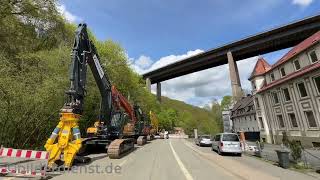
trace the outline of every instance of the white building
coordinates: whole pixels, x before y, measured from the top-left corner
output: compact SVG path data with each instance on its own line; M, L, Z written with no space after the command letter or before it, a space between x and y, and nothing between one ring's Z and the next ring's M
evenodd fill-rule
M232 132L233 128L233 124L230 116L231 111L232 110L228 108L228 109L223 110L222 112L223 122L224 132Z
M266 142L280 144L282 140L282 132L287 132L289 139L293 139L308 147L320 147L320 65L319 61L320 53L320 31L319 31L293 48L273 65L271 66L262 58L259 59L249 79L252 83L253 93L255 98L254 102L261 136Z

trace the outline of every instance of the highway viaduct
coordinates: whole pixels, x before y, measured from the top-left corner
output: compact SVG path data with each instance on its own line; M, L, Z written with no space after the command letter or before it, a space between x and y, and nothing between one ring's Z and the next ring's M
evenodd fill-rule
M151 84L157 84L157 99L161 102L161 82L167 80L199 71L218 66L226 64L229 64L230 77L232 89L232 94L235 101L243 96L237 65L236 61L242 60L251 57L268 53L287 48L292 47L296 45L313 34L320 30L320 14L309 17L257 34L232 42L185 59L179 61L149 72L143 74L143 77L146 81L146 86L149 91L151 91Z

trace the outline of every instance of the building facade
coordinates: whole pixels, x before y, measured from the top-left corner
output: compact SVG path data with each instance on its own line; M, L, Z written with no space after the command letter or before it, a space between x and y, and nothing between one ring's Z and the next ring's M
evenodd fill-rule
M272 66L267 63L263 58L259 58L253 71L249 79L252 84L257 121L260 129L260 134L263 140L269 143L282 144L282 132L286 132L290 139L298 141L305 147L320 147L320 68L319 58L320 56L320 31L293 47L293 48Z
M260 131L258 123L256 117L256 113L254 105L254 97L251 95L247 95L247 96L240 99L233 107L231 111L231 118L233 125L233 131L236 132L240 132L240 131L244 132L246 139L251 140L258 140L260 137Z
M223 123L224 132L232 132L233 128L233 124L230 116L231 110L233 108L226 108L226 109L222 111Z

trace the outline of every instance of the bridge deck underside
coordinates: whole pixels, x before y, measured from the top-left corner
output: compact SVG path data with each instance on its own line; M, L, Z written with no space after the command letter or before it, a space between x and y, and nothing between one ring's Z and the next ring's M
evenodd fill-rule
M235 60L237 61L263 54L268 53L287 48L291 47L296 45L313 34L320 30L320 15L307 19L285 26L250 37L215 49L210 50L206 52L200 54L166 66L153 71L147 73L142 76L145 78L150 78L152 84L170 79L206 69L226 64L228 63L226 52L231 51Z

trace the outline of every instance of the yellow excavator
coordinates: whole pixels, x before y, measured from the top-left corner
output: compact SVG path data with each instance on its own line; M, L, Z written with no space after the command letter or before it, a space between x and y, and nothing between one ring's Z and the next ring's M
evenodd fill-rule
M100 110L98 119L97 130L99 135L98 139L104 139L108 148L109 157L113 157L117 158L134 148L134 138L128 138L124 139L120 137L123 127L129 122L126 114L120 111L115 111L112 98L112 86L107 75L101 66L98 53L94 45L88 36L86 24L79 24L78 28L77 28L71 57L70 76L70 87L66 94L67 99L60 111L60 121L45 144L45 148L49 153L48 168L52 169L53 168L62 162L64 168L70 168L72 165L77 153L78 153L84 143L79 130L78 122L83 112L83 108L86 91L86 87L87 65L89 65L101 96ZM95 139L90 138L90 142L94 142ZM134 131L134 128L129 128L133 131Z
M159 121L156 115L156 114L151 111L150 110L149 114L151 121L151 126L150 135L153 137L159 133Z

